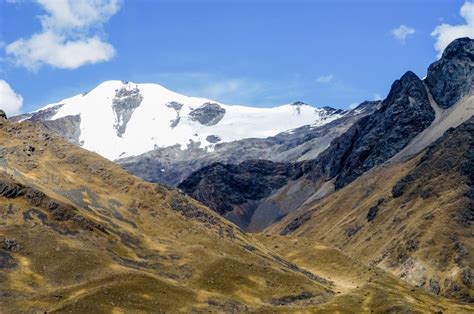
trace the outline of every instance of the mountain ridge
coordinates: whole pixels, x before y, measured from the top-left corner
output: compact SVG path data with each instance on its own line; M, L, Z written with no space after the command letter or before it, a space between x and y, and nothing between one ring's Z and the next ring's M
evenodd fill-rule
M122 157L138 155L154 149L178 145L184 150L189 145L196 145L211 151L217 142L228 142L245 138L263 138L304 125L323 125L341 116L344 112L331 108L316 108L302 102L296 102L271 108L248 107L236 105L226 105L206 98L190 97L173 92L157 84L138 84L126 81L106 81L89 91L46 106L34 112L12 117L13 122L27 120L42 121L47 124L68 117L74 117L76 123L69 123L67 129L62 129L56 125L51 127L53 131L58 131L76 143L105 157L112 160Z
M361 118L348 128L346 132L333 140L327 149L322 152L314 159L295 163L294 167L301 169L302 174L295 180L288 180L287 184L272 190L271 194L257 200L240 201L234 205L236 212L242 212L242 204L249 207L244 213L253 215L259 221L248 225L253 231L258 231L306 203L319 199L349 184L364 173L397 157L406 148L420 135L434 125L439 125L436 136L425 136L425 140L418 142L418 147L412 153L418 152L437 139L447 128L457 126L472 116L473 105L472 96L466 95L450 108L444 109L448 113L452 112L461 113L454 115L440 115L432 105L429 87L412 72L408 71L398 80L394 82L388 95L379 108L373 113ZM214 204L212 198L223 199L221 194L232 189L218 180L207 180L205 171L197 171L179 185L188 194L207 204ZM465 61L454 58L455 62L470 65L470 58L474 53L472 48L469 55L462 49ZM458 47L459 42L469 48L471 43L461 39L451 44ZM460 68L460 76L465 75L465 68ZM233 221L239 221L239 217L232 216ZM441 58L438 63L450 62ZM443 76L439 81L451 79ZM445 118L440 122L436 116ZM251 176L248 172L246 176L251 180ZM463 89L459 89L459 93L463 93ZM208 199L201 196L207 195ZM471 76L474 70L469 72Z

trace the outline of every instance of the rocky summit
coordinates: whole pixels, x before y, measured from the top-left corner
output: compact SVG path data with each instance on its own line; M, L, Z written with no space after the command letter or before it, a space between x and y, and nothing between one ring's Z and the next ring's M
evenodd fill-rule
M441 108L446 109L452 106L465 96L473 95L474 87L474 78L472 73L474 72L474 44L472 39L466 38L461 38L452 42L444 51L440 60L430 65L426 79L426 83L434 99Z

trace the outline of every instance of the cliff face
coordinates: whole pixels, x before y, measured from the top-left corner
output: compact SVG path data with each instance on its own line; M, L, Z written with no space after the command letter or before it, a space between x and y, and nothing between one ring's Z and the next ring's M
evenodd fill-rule
M452 42L445 50L440 60L432 64L428 69L428 73L425 81L433 97L441 108L446 109L452 106L464 97L473 93L474 89L474 40L467 38L460 38Z

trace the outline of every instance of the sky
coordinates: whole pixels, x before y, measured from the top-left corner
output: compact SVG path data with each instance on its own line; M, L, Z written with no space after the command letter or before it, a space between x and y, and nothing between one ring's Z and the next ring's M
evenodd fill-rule
M223 103L268 107L299 101L320 107L348 108L365 100L384 99L393 82L410 69L420 77L425 77L427 68L453 39L466 36L474 38L474 2L463 0L335 0L331 1L275 0L74 0L0 0L0 106L10 114L35 110L45 105L90 90L105 80L124 80L139 83L157 83L182 94L209 98Z

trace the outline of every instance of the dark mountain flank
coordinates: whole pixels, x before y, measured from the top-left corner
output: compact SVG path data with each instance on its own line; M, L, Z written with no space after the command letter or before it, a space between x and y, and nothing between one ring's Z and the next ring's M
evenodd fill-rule
M293 171L282 180L278 171L266 174L266 178L270 177L283 185L266 186L265 193L258 193L250 198L242 187L243 182L260 181L259 161L247 161L244 165L237 167L227 167L221 164L213 164L191 175L179 185L185 192L217 210L231 220L243 227L248 226L249 230L258 231L300 207L330 194L335 190L340 190L368 171L389 161L417 138L417 149L412 149L414 155L435 140L451 125L456 126L472 116L472 103L471 99L474 71L472 71L473 49L473 40L463 38L456 40L448 46L441 59L430 66L428 76L425 83L410 70L393 83L389 93L374 112L355 121L344 133L333 139L329 146L313 158L304 160L293 160L285 166L277 165ZM224 177L237 178L243 177L246 181L220 179L216 173ZM221 202L228 191L232 191L231 197ZM370 218L378 211L374 208Z
M282 183L271 187L266 186L265 193L257 193L251 197L241 188L250 182L262 182L258 167L262 166L262 161L248 161L238 166L233 166L226 167L221 164L213 164L198 171L190 176L179 185L184 192L223 214L234 210L234 214L227 217L241 226L246 227L242 220L249 223L262 200L285 185L303 177L314 185L313 194L324 182L335 179L335 189L341 188L354 180L366 171L386 161L402 149L419 133L429 126L436 116L430 105L424 84L413 72L408 72L399 80L395 81L387 98L382 102L381 107L372 114L357 121L344 134L332 141L329 147L314 160L289 163L285 165L275 165L270 169L291 169L283 179L278 170L266 173L266 178L272 177L271 181ZM295 198L290 208L295 209L309 197L311 193ZM275 214L271 213L272 218L265 221L258 229L271 223L286 213ZM271 205L265 206L265 211L269 211L268 206L278 207L273 199ZM259 191L260 185L256 184L255 188ZM239 181L238 178L245 178L245 181ZM229 190L234 193L228 195Z
M434 99L440 107L445 109L451 107L462 98L473 93L474 89L474 40L467 38L461 38L454 41L445 49L440 60L430 65L426 79L426 83Z
M229 212L236 211L235 222L240 226L245 228L250 220L256 207L252 203L266 197L276 190L287 184L290 179L295 179L302 174L300 169L297 165L289 163L278 163L262 160L256 160L254 161L246 161L237 165L229 164L215 163L202 168L191 175L182 183L178 187L194 198L206 204L206 205L220 214L226 216Z
M429 126L436 116L430 105L424 83L412 72L407 72L398 80L394 82L387 97L382 103L381 108L373 114L362 119L356 123L344 134L332 142L330 147L314 162L314 169L309 175L313 177L325 177L329 179L336 178L335 183L336 189L342 188L368 170L386 161L392 157L404 147L419 133Z

